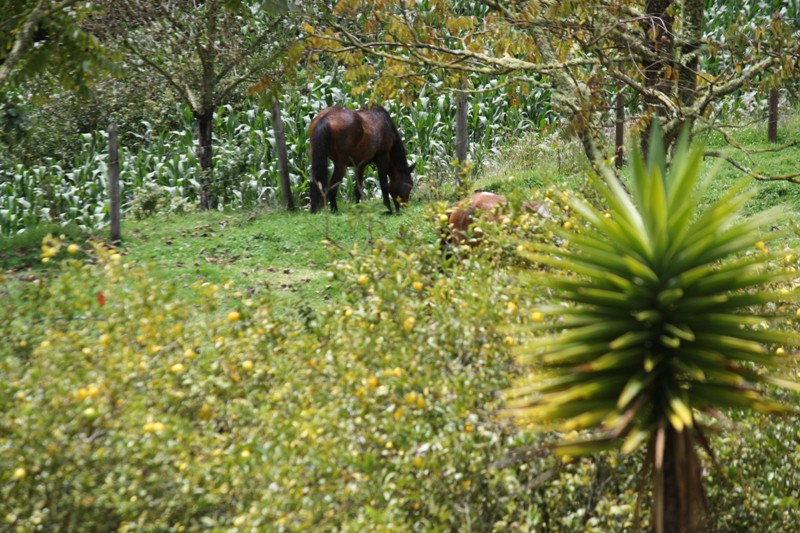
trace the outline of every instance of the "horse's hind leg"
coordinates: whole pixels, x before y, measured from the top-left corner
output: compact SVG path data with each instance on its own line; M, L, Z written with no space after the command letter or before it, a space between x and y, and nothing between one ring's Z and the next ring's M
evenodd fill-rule
M327 193L329 205L332 212L338 212L337 199L337 192L346 171L346 165L340 165L336 164L334 168L332 179L331 179Z
M365 169L365 165L361 165L356 168L355 176L355 180L354 195L355 203L360 203L364 197L363 188L363 178Z

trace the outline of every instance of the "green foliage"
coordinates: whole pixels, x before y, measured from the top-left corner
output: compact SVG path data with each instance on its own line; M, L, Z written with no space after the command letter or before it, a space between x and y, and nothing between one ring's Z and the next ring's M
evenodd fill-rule
M213 284L195 284L192 295L181 298L174 285L159 283L148 270L99 245L83 261L70 258L66 243L47 238L43 256L62 260L59 275L25 287L19 299L28 303L2 315L0 330L6 340L0 354L0 368L6 378L0 386L0 407L12 416L3 418L0 446L0 481L5 527L14 530L58 527L88 531L224 528L287 529L314 527L352 531L383 527L390 530L459 528L465 522L489 530L496 519L524 520L526 510L484 498L495 486L510 494L524 490L500 468L487 477L482 472L514 438L510 424L495 417L497 390L507 386L511 338L498 330L499 323L523 323L522 304L500 291L513 278L486 261L466 261L451 275L443 275L438 241L428 239L432 229L428 223L407 225L403 241L376 239L372 251L330 264L330 278L341 282L342 296L322 309L275 312L271 298L255 299ZM490 293L475 291L477 280L492 280Z
M2 92L29 79L49 75L66 89L87 92L95 81L109 71L114 70L114 66L94 35L86 31L82 24L96 7L89 3L62 2L56 1L3 0L0 5L3 15L0 25L0 88Z

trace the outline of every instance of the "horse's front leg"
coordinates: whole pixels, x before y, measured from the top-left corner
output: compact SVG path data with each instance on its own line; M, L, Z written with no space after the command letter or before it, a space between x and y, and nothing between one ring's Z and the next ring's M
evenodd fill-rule
M332 212L338 212L337 199L337 192L346 171L347 166L345 165L335 164L332 178L330 181L327 193L330 208Z
M379 177L379 182L381 190L383 202L387 209L389 214L392 214L392 210L390 200L388 188L388 182L389 178L388 173L388 161L382 160L377 162L377 165Z

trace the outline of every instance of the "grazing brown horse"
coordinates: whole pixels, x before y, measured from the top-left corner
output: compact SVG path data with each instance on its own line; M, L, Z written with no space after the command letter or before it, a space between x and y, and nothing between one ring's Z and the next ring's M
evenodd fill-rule
M478 244L482 237L482 232L476 227L470 240L467 230L475 221L479 214L482 214L484 219L491 222L495 222L502 217L508 215L509 211L506 207L507 200L504 196L488 192L479 192L474 194L470 198L459 201L451 208L448 221L449 237L441 244L449 246L457 246L466 243L473 247ZM535 201L523 202L522 208L538 214L545 219L550 217L550 212L547 206Z
M488 220L493 222L497 220L502 206L506 205L506 197L497 194L486 192L474 193L469 199L462 200L455 205L449 215L448 226L450 230L450 241L452 245L457 246L463 244L467 239L467 230L473 223L478 213L483 212ZM470 244L477 244L483 234L476 228L474 239Z
M387 111L381 107L364 108L357 111L335 105L320 112L313 120L310 127L311 176L310 190L311 211L315 212L322 208L326 195L332 212L337 210L337 190L349 165L356 168L355 201L360 202L362 194L362 180L365 167L372 163L376 164L384 203L390 214L392 210L389 197L393 199L398 213L401 205L408 202L413 183L411 173L414 165L408 166L406 151L398 131ZM334 168L330 183L328 179L328 158L334 162Z

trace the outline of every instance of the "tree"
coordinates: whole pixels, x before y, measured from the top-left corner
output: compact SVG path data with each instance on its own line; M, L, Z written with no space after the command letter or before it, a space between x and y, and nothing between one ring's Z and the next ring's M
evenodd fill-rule
M4 91L13 83L18 84L35 76L46 73L52 75L66 88L87 91L94 78L110 66L96 38L82 29L81 23L92 11L90 4L76 0L1 0L0 5L3 15L0 21L0 91Z
M461 75L472 72L506 76L505 90L511 95L523 94L533 85L551 88L553 105L562 113L591 163L597 166L612 156L605 134L611 95L619 86L639 103L641 110L630 131L641 134L644 151L653 117L662 117L663 143L672 148L684 126L725 130L715 107L720 100L764 81L768 73L785 76L792 70L797 58L791 31L783 19L766 14L728 40L711 40L704 31L706 0L601 0L597 2L554 1L550 2L504 2L489 0L477 4L463 0L423 0L411 8L400 0L351 0L337 3L315 30L315 45L338 54L379 57L387 65L372 82L374 88L397 87L396 78L412 90L418 85L408 80L423 77L427 70L439 69L453 79L453 88ZM713 74L705 70L711 58L718 68Z
M541 335L527 346L522 359L533 368L511 393L510 411L531 427L566 431L596 429L593 439L560 445L560 453L574 455L618 447L629 453L645 445L652 478L652 528L657 532L707 532L699 447L712 454L700 413L712 416L726 409L750 409L768 414L796 411L793 407L767 397L763 384L800 390L798 382L769 374L782 364L782 348L799 345L798 333L780 329L789 312L776 309L772 302L797 300L795 295L778 293L773 283L794 279L794 273L771 265L784 258L781 250L770 251L768 244L775 232L759 240L759 232L779 216L777 208L745 219L740 213L755 189L743 194L740 186L707 207L702 207L712 176L700 179L703 147L688 148L688 135L682 135L669 169L657 127L653 129L648 163L634 150L630 195L609 169L596 187L610 208L608 214L575 197L568 203L587 224L578 234L557 226L554 231L571 244L567 247L538 246L529 259L553 268L528 274L532 284L544 286L556 301L538 310L546 319L534 327Z
M114 4L122 10L127 27L118 41L129 67L143 70L164 79L183 103L191 109L198 126L197 156L202 174L199 193L201 209L214 208L217 191L213 176L212 141L213 116L217 108L239 94L244 87L252 86L261 91L275 84L302 54L302 46L297 39L297 32L287 11L285 2L239 2L226 0L190 1L125 0Z

